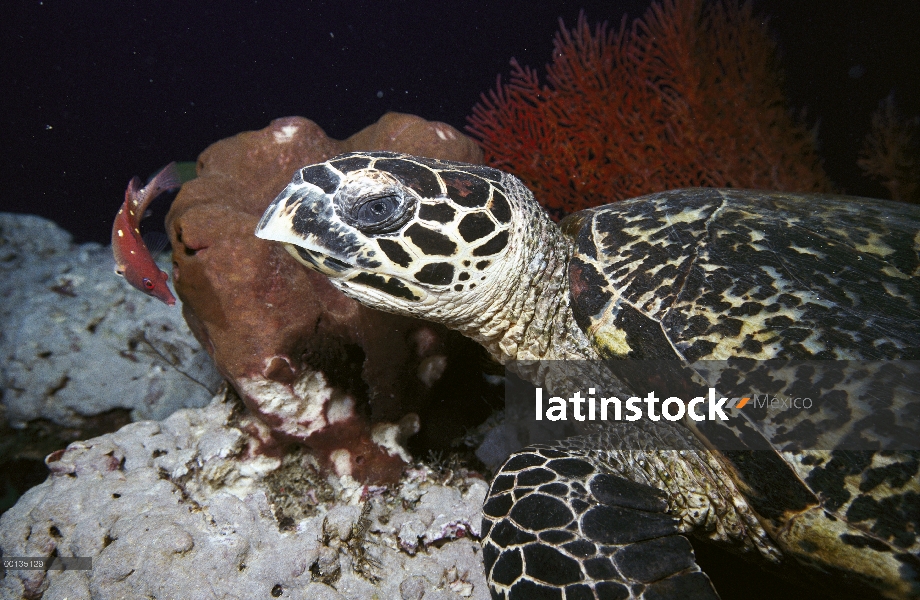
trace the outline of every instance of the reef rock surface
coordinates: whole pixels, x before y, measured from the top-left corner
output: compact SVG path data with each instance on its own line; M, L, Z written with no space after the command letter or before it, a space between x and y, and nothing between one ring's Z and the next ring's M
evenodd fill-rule
M0 553L4 556L76 556L93 558L91 571L9 571L0 582L0 597L14 599L72 600L138 598L248 599L253 598L326 599L485 599L489 597L477 540L487 482L461 469L416 467L407 469L398 484L387 489L362 486L349 477L321 476L305 452L280 458L264 453L257 422L247 415L232 390L216 396L206 409L182 409L163 421L135 422L116 432L71 445L45 459L51 473L44 483L30 490L0 518Z
M58 427L98 429L97 420L109 418L127 420L162 419L179 408L205 406L219 386L222 379L185 324L180 312L134 290L125 280L115 275L111 249L95 244L74 245L70 234L48 220L30 215L0 213L0 324L0 401L10 426L21 428L36 420L45 420Z
M316 123L300 117L277 119L263 130L246 132L213 144L198 157L197 178L185 184L167 215L167 228L174 250L174 285L191 329L252 412L268 424L277 438L310 446L325 469L366 482L395 481L409 458L402 441L420 429L428 439L449 439L488 414L488 406L475 406L482 378L478 376L474 345L458 334L432 324L367 309L332 287L325 277L301 266L280 245L256 238L253 232L266 207L290 181L296 169L353 150L392 150L444 159L481 163L483 155L474 142L449 125L393 112L343 142L329 138ZM451 413L434 428L425 426L438 420L437 408L451 406L450 398L464 398L463 410ZM322 389L336 390L328 394L317 393Z

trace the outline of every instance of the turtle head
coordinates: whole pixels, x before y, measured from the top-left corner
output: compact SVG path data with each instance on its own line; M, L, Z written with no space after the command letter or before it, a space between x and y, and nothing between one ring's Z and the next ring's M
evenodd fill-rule
M346 294L373 308L436 320L455 313L459 305L475 305L502 274L502 264L513 246L515 198L509 199L502 182L511 176L487 167L421 158L386 152L365 152L341 155L324 163L303 167L267 209L256 230L257 237L281 242L299 262L325 275Z

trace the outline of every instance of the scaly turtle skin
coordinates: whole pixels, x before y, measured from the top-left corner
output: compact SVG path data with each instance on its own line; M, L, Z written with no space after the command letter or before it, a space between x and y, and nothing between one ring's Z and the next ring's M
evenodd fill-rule
M882 201L731 190L695 189L660 193L578 213L556 227L517 178L494 169L383 152L351 153L300 170L262 217L256 235L281 242L301 263L326 275L342 292L374 308L441 322L479 341L499 362L631 358L671 360L674 365L733 358L920 359L920 208ZM775 447L776 422L756 462L746 453L719 452L693 423L608 423L583 427L583 435L547 445L531 446L512 455L497 474L484 505L483 556L494 598L717 598L709 580L697 565L685 533L718 543L786 568L810 568L843 581L850 590L873 588L891 598L920 597L920 489L917 453L812 451ZM863 435L873 423L844 411L840 419L801 423L817 429L816 435ZM878 405L888 424L917 421L916 405L895 407ZM642 385L621 374L622 385Z

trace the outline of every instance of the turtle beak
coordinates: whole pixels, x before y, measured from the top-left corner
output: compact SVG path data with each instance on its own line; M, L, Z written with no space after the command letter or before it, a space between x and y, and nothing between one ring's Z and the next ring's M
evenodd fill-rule
M256 228L255 235L260 238L267 240L299 245L306 241L305 236L297 232L294 221L299 208L306 202L312 205L321 199L307 190L303 184L298 186L293 181L272 202L265 211Z
M349 236L342 235L344 226L336 216L329 198L320 188L296 179L268 206L256 229L255 235L263 239L282 243L290 254L301 263L330 277L342 277L347 275L356 267L347 259L349 247L341 242Z
M354 266L318 251L311 251L300 245L285 243L283 245L285 249L290 254L300 263L331 278L337 278L344 277L352 273Z

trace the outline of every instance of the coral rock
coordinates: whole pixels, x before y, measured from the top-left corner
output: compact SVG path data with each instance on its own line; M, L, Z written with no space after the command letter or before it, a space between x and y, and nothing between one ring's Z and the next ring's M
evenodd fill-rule
M438 158L482 163L481 152L474 142L450 126L392 112L344 142L329 138L317 124L297 116L275 120L265 129L240 134L213 144L198 157L197 178L184 185L165 220L174 250L174 283L190 328L249 407L281 440L298 442L313 448L326 468L368 483L394 480L408 457L400 445L418 428L418 421L407 414L423 411L437 381L428 365L449 360L457 352L469 352L469 342L439 326L367 309L332 287L325 277L299 265L280 245L255 238L254 231L263 211L290 180L296 169L349 151L370 150L403 151Z
M58 598L111 600L127 598L194 598L199 600L269 598L352 600L371 598L405 598L427 580L424 598L487 600L489 595L478 541L486 482L461 472L445 483L427 467L412 468L390 492L377 491L364 502L336 477L320 478L302 456L288 455L284 461L249 455L247 450L260 442L245 432L248 416L241 415L232 393L216 397L208 408L180 410L161 422L135 422L116 432L75 444L45 459L52 472L45 482L28 491L11 510L0 516L0 556L90 557L93 569L78 571L9 570L0 580L0 599ZM305 498L322 487L329 490L321 502L298 502L296 519L285 515L287 498ZM405 551L399 527L416 531L411 541L420 552Z
M74 428L77 432L96 429L97 421L164 418L179 408L204 405L220 384L220 377L175 310L138 293L112 271L111 250L93 243L74 245L69 234L51 222L36 216L0 213L0 274L5 282L0 295L0 387L5 416L13 427L22 428L35 421L45 421L59 428Z

